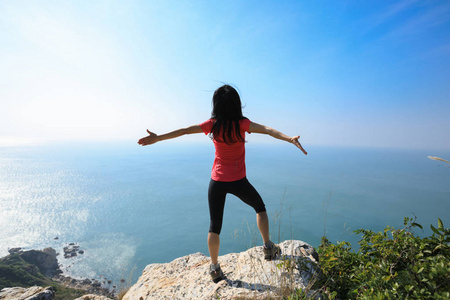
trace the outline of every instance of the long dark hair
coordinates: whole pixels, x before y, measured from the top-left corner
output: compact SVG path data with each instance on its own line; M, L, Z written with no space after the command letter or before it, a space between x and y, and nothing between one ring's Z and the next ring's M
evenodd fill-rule
M231 85L223 85L217 89L214 93L212 101L213 106L211 118L215 120L211 131L212 138L216 140L221 134L221 140L227 144L238 142L245 142L245 138L241 134L239 121L245 118L242 113L242 107L240 97L237 91Z

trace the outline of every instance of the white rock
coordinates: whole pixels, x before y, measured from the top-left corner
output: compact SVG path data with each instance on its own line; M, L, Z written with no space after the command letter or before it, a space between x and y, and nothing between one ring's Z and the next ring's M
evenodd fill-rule
M34 286L29 288L15 287L9 288L5 288L0 291L0 300L53 300L55 295L54 291L52 287L42 287Z
M219 257L219 262L227 279L217 284L213 283L209 274L210 258L200 253L197 253L176 259L170 263L162 264L152 264L147 266L138 281L124 296L123 300L174 299L229 299L241 296L249 296L253 297L268 296L276 297L282 294L282 286L291 289L300 288L305 289L320 272L313 255L317 255L311 246L301 241L292 240L281 243L282 255L279 260L265 261L262 247L255 247L241 253L232 253Z

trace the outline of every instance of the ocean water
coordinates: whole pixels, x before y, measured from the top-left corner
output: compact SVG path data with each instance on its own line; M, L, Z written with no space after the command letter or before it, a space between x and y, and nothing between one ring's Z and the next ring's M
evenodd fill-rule
M207 191L214 152L212 143L188 144L176 140L141 148L135 144L83 144L19 147L0 147L0 256L7 255L9 248L40 249L51 246L61 253L64 246L71 242L77 243L85 253L69 260L59 257L65 271L74 277L109 278L118 286L121 278L135 282L147 264L168 262L178 257L197 252L208 254L206 239L209 226ZM309 156L305 156L295 148L280 142L272 144L247 143L247 177L264 199L271 223L271 237L276 242L291 238L300 239L316 247L324 234L332 241L348 240L357 248L358 237L351 232L361 227L380 231L387 225L401 227L405 216L417 215L417 222L424 225L424 231L416 231L420 235L430 234L429 224L436 224L438 216L448 228L450 207L450 169L448 164L428 159L429 155L450 159L450 152L417 150L315 147L308 147ZM221 240L221 254L243 251L249 247L261 244L253 210L233 196L227 196Z

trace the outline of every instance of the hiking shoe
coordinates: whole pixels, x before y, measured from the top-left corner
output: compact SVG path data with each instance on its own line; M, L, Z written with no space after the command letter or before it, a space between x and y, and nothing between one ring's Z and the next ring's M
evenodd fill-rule
M265 259L266 260L270 261L274 259L277 255L281 255L281 248L271 242L270 243L269 245L264 245L263 247Z
M218 267L217 267L213 264L211 264L210 267L210 274L212 279L214 283L218 283L220 281L224 279L224 275L220 267L221 266L217 264Z

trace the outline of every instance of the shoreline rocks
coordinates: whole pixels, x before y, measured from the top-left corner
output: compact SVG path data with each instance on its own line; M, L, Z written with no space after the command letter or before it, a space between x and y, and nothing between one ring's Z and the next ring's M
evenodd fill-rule
M64 258L71 258L77 256L77 254L84 254L84 250L80 250L80 246L75 244L76 243L69 243L68 246L67 246L63 248L64 254Z
M109 298L104 296L92 294L90 294L74 299L75 300L112 300Z
M79 290L83 290L90 294L101 295L101 296L114 298L115 296L114 291L110 291L109 289L102 287L102 284L98 280L82 279L77 279L67 276L59 274L51 278L53 281L65 286L71 288Z
M58 254L55 249L49 247L42 250L24 250L21 248L14 248L7 250L10 254L0 259L6 260L15 255L17 255L26 262L35 266L32 268L37 268L34 272L38 271L48 279L67 287L79 290L83 290L90 294L95 294L104 298L90 298L95 299L110 299L106 297L115 298L115 289L110 290L103 287L100 281L87 279L77 279L64 275L57 258ZM33 293L44 296L34 296L31 298L25 297L24 299L53 299L54 294L51 296L50 290L42 287L31 287L27 289L26 288L6 287L0 291L0 299L22 299L19 297L20 293L27 295ZM72 242L69 246L64 249L65 253L69 253L70 257L77 256L70 254L74 251L80 252L79 247Z
M54 249L49 247L42 250L22 250L22 248L13 248L8 251L11 255L18 255L24 260L28 262L37 266L42 275L49 278L62 273L57 258L58 253Z

